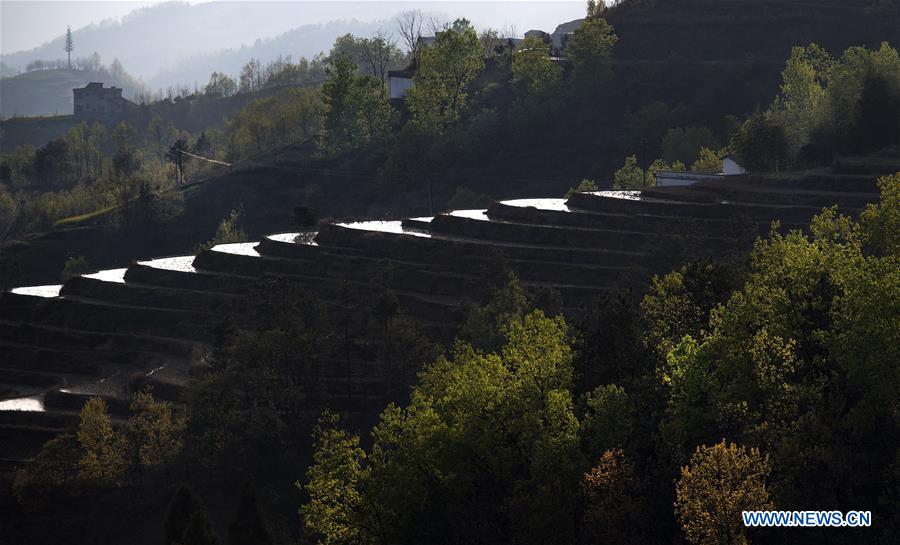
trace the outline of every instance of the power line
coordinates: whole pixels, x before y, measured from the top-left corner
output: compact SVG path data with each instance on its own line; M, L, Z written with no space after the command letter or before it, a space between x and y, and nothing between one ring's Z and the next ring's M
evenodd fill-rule
M198 159L212 163L218 164L226 166L230 166L233 164L225 162L212 159L200 156L189 152L185 150L180 149L179 152L185 155Z

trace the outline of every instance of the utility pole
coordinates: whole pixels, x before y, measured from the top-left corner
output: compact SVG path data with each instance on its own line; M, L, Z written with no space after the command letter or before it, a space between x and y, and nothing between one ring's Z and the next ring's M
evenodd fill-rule
M642 138L641 143L641 157L642 181L642 187L647 188L647 178L646 153L645 148L646 144L646 140Z
M434 215L433 208L432 189L431 184L431 180L430 177L427 181L427 185L429 205L429 215L433 216Z

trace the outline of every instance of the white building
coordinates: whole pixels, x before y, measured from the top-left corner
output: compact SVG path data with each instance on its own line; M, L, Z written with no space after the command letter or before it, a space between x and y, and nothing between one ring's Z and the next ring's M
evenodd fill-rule
M657 187L685 186L692 185L701 181L714 180L718 180L728 176L738 176L746 174L746 170L735 161L730 156L726 156L723 161L722 172L717 173L713 172L668 171L655 171L656 183Z
M414 85L413 78L416 71L408 67L407 69L388 72L389 93L390 99L404 99L408 89Z

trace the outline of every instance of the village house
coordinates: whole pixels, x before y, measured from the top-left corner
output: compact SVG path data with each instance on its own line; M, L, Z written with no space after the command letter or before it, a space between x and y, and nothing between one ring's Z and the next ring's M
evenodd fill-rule
M671 171L661 170L655 172L656 184L659 187L676 186L687 186L692 185L701 181L715 180L719 180L727 176L736 176L745 175L747 171L742 167L730 156L726 156L723 160L722 172L702 172L680 171Z
M524 33L524 38L533 37L538 38L551 45L551 54L554 62L565 62L564 52L566 43L574 31L580 28L583 20L579 19L559 25L552 34L541 30L530 30ZM414 86L415 65L411 65L403 70L388 71L389 95L391 100L400 100L404 99L409 88ZM418 46L422 48L434 46L435 37L418 37ZM518 49L525 40L517 38L509 40L513 50Z
M81 88L73 88L74 108L73 112L76 117L86 117L109 116L116 117L122 115L130 107L136 105L123 97L121 88L113 87L105 88L102 82L92 82Z

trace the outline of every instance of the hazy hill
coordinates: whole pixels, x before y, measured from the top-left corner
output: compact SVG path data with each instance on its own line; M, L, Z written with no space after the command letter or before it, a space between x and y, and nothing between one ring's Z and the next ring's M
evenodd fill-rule
M73 30L76 56L87 56L96 50L107 64L117 57L130 73L157 87L205 81L213 69L235 73L239 65L254 55L266 60L279 54L310 57L331 47L336 36L348 32L364 35L380 27L394 32L393 18L402 11L416 8L438 15L445 20L466 16L478 27L500 27L508 23L517 27L520 33L530 28L553 28L557 23L584 14L584 2L577 0L562 2L526 2L511 10L509 2L208 2L192 5L181 2L169 2L134 11L120 21L108 21ZM28 51L3 52L0 60L10 68L22 70L33 60L51 60L63 57L63 34L65 29L61 27L59 37Z
M73 88L82 87L91 81L101 81L107 86L113 85L124 88L123 95L129 98L134 90L129 87L129 82L117 80L107 72L55 69L53 70L39 70L20 74L14 77L0 79L0 114L4 117L46 115L71 115L73 110Z
M389 21L364 22L353 20L351 21L336 21L323 24L304 25L281 34L275 37L256 40L252 45L212 53L200 54L187 58L149 78L146 83L152 88L164 88L171 85L196 83L201 86L205 84L213 71L225 72L234 75L239 74L242 66L252 57L266 63L280 56L291 55L294 62L301 57L311 58L321 52L327 53L338 36L349 33L359 36L369 36L381 29L391 28L394 23Z

